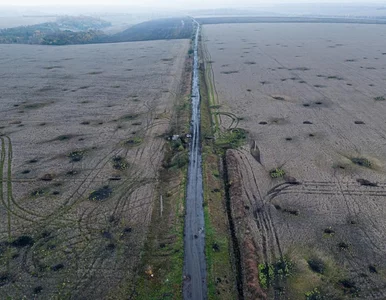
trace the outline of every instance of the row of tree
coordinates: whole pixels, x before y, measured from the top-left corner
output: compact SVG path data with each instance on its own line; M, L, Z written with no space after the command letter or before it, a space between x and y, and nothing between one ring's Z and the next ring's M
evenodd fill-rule
M56 22L44 23L36 25L19 27L0 30L0 43L17 44L63 45L79 44L102 43L124 42L169 39L190 39L193 31L192 19L187 18L173 18L154 20L135 25L121 32L111 36L104 33L102 29L111 25L110 23L99 19L88 17L65 17L57 20Z
M12 28L0 29L0 43L11 44L44 44L55 45L78 44L83 44L97 41L101 39L105 36L101 29L111 26L111 23L105 21L97 18L87 17L82 16L80 17L63 17L58 19L54 22L50 22L28 26L23 26Z

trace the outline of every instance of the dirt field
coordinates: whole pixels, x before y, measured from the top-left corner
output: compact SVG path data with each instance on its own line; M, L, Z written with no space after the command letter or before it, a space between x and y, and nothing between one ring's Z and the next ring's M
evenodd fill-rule
M172 108L179 94L181 77L189 45L187 40L59 47L0 45L0 127L1 151L0 171L2 182L0 189L0 268L0 299L10 296L15 299L40 297L44 299L54 298L101 299L109 296L114 297L118 283L130 282L138 262L152 212L152 204L156 194L157 175L163 158L164 136L172 122Z
M238 150L228 150L226 158L230 188L229 192L233 219L240 250L245 299L344 299L352 297L363 299L386 299L386 210L385 125L386 103L386 56L385 27L374 25L316 24L225 24L204 26L202 39L206 54L207 75L213 84L212 114L221 132L237 127L248 131L248 145Z

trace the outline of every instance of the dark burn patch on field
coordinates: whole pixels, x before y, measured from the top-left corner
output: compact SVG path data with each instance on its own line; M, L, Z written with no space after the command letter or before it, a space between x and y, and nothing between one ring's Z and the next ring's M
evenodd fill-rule
M280 96L272 96L273 99L281 101L285 101L286 99L284 97Z
M355 295L355 297L359 296L360 289L356 286L356 284L353 280L349 279L343 279L338 282L345 294L348 294L354 297Z
M52 174L46 173L48 174L44 174L40 179L43 181L52 181L54 178L55 177L54 174Z
M33 110L42 108L53 103L54 102L34 102L36 103L32 103L24 104L22 107L22 109L27 110Z
M373 187L377 187L379 185L376 183L368 181L370 180L362 179L357 179L357 181L360 185L365 186Z
M300 215L300 211L298 209L292 208L284 208L286 209L282 209L282 212L289 214L289 215L298 216Z
M238 71L234 70L232 71L222 71L221 74L226 74L227 75L232 74L236 74L240 72Z
M115 169L121 171L125 170L129 167L129 163L121 156L114 156L112 160L114 170Z
M372 273L378 273L378 271L376 267L377 266L371 265L369 265L369 272Z
M8 272L1 272L0 275L0 287L4 286L8 284L12 281L12 277L10 273Z
M348 250L350 246L349 245L348 243L344 242L339 242L338 245L337 244L339 250L344 251Z
M139 114L127 114L119 118L119 120L124 121L128 121L137 119L139 116Z
M98 75L103 73L103 71L92 71L86 74L90 75Z
M78 174L80 172L76 170L71 170L67 172L66 171L66 176L74 176Z
M76 136L74 135L68 134L70 135L61 135L54 139L54 140L61 141L66 141L71 139Z
M34 239L30 236L26 235L21 235L23 236L20 236L11 242L10 244L12 247L19 248L29 247L33 245L35 243Z
M53 66L47 66L42 68L46 70L61 69L65 67L59 65L55 65Z
M36 295L40 294L43 290L43 287L41 286L36 286L33 290L33 294Z
M287 70L291 71L308 71L311 69L307 67L298 67L289 69Z
M123 140L123 145L126 147L131 147L129 148L137 146L141 144L143 140L141 138L137 137L132 137L134 138L130 138L124 141ZM133 134L136 134L136 132L133 132Z
M65 268L63 267L65 267L63 263L58 263L60 264L53 265L51 268L52 271L57 272L63 269Z
M37 188L39 189L36 189L30 193L31 196L36 198L39 197L44 196L42 195L46 194L46 190L41 188Z
M333 75L330 76L328 76L327 79L332 80L337 80L340 81L345 79L339 76Z
M324 273L325 269L325 265L323 261L321 259L317 258L311 258L313 259L309 259L307 262L311 270L317 273L322 274Z
M73 162L78 162L82 160L83 159L86 152L85 150L78 150L74 151L68 154L68 158L70 158L70 161Z
M335 234L335 230L334 230L330 227L326 228L325 228L323 232L325 233L323 234L329 235L330 235L330 236Z
M108 186L105 186L89 194L89 200L94 201L102 201L107 199L111 196L113 191L111 190L113 189Z
M363 167L370 168L372 167L372 163L366 158L360 157L355 157L350 159L352 163L353 163L359 166Z

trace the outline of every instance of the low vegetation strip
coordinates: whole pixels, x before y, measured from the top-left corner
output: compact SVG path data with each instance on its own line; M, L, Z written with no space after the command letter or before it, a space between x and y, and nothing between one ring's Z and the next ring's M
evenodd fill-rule
M128 282L117 295L125 297L129 292L135 294L134 299L182 299L183 266L184 252L184 217L188 155L188 145L185 137L189 130L189 123L191 112L191 104L189 95L191 89L192 59L187 56L179 90L173 110L173 116L167 136L169 140L165 147L165 154L159 176L160 180L158 186L153 208L152 221L150 225L136 282L134 287Z
M238 279L240 271L238 265L237 243L234 243L232 232L232 220L229 219L227 204L227 179L226 169L223 164L223 159L224 149L218 141L219 136L224 138L230 134L225 132L221 135L220 128L220 116L217 112L218 108L217 103L218 100L212 75L211 62L205 47L205 43L201 43L200 47L201 55L206 62L205 65L201 65L200 74L201 114L201 122L203 162L204 200L206 243L208 299L242 299L242 283ZM233 145L237 146L228 139L225 146Z

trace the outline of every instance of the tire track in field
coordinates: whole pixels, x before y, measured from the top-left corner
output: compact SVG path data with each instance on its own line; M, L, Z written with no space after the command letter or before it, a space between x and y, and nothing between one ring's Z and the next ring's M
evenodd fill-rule
M73 237L73 240L79 240L79 238L86 238L87 244L83 246L83 250L79 252L75 251L73 255L80 257L85 255L90 249L90 243L99 239L97 238L87 238L88 235L92 236L99 233L99 231L93 227L91 223L94 215L98 215L97 210L99 209L95 207L92 211L84 212L80 217L77 222L80 235ZM121 194L116 200L115 208L113 210L112 215L116 216L121 214L125 206L130 204L133 201L122 201L126 196L130 196L135 190L147 181L149 183L153 182L153 179L144 180L137 180L141 177L140 174L133 173L129 176L132 178L136 178L136 180L128 179L119 186L124 189ZM89 282L92 275L98 269L97 265L104 262L102 257L98 256L88 264L87 271L83 274L75 287L75 290L84 285L84 281ZM105 157L100 160L97 166L98 170L96 174L89 173L86 179L84 179L76 192L78 193L77 198L70 206L71 207L79 202L78 200L85 194L79 191L83 184L87 181L91 180L90 184L108 162L108 160L104 160L113 152L118 153L123 150L117 150L115 149ZM143 155L144 149L138 148L135 156L140 158ZM154 123L151 127L148 123L148 127L140 130L142 131L146 131L152 127L154 127ZM126 149L126 157L128 154L129 149ZM130 183L128 188L126 183Z
M300 186L292 186L284 184L280 184L271 191L271 200L280 195L300 194L315 195L340 195L343 197L347 207L347 211L350 216L356 216L361 210L360 204L356 201L354 196L371 196L386 197L385 184L381 182L378 193L373 192L369 189L375 189L378 187L366 187L360 186L355 182L350 182L342 183L338 180L335 182L305 182ZM377 283L370 277L353 276L353 278L356 282L360 282L360 287L368 287L368 289L362 292L366 292L366 296L371 295L375 300L386 295L381 290L377 291L370 290ZM355 274L359 274L364 271L361 265L362 258L358 257L351 251L346 251L345 254L349 267L350 273ZM365 229L359 226L358 230L360 230L369 244L380 253L384 252L382 248L374 242ZM358 212L352 211L351 206L353 202L357 205ZM370 218L366 220L371 222Z
M7 180L7 203L8 207L7 212L7 216L8 236L8 240L9 246L8 244L7 263L7 270L9 273L10 263L10 244L12 239L11 222L11 213L10 215L11 204L10 193L12 193L12 183L11 179L12 173L11 175L12 153L11 143L10 139L8 139L9 143L8 144L8 159ZM5 141L6 140L2 139L2 154L4 154L4 159L5 161ZM2 172L2 176L3 178L4 166L4 162L3 160L2 163L2 167L0 171ZM1 185L3 185L3 181L2 179Z
M79 257L83 255L88 249L89 251L90 243L99 239L97 238L92 239L92 236L94 236L97 231L92 229L88 228L89 223L89 219L87 217L86 224L86 229L89 231L85 234L82 229L81 220L77 222L79 229L81 233L77 236L73 236L71 239L86 241L86 245L83 245L84 250L79 252L75 251L71 251L72 255ZM57 217L59 214L63 216L65 214L75 205L76 205L83 196L84 192L82 193L78 193L80 197L76 199L74 203L56 211ZM24 267L23 269L25 272L30 273L27 267L27 259L33 254L32 248L27 250L23 258L23 263ZM100 173L103 168L108 162L108 161L103 162L106 157L112 153L111 151L108 155L98 162L98 167L102 162L103 165L97 172L93 177L89 184L91 184L95 178ZM100 257L98 255L89 267L92 268L83 275L82 279L87 278L93 268L95 271L95 265ZM78 188L79 190L87 180L91 176L92 172L90 172L86 179L85 178ZM43 242L41 238L36 241L36 244ZM65 231L60 234L56 236L62 235L66 235ZM53 218L52 222L48 222L47 225L55 221ZM91 238L86 237L88 233L91 237ZM70 228L68 231L69 232L73 231ZM76 194L74 193L72 196Z
M121 201L129 198L141 185L155 182L152 178L146 179L138 172L130 175L130 179L125 180L118 189L123 189L120 196L116 199L116 203L112 213L113 216L118 217L125 211L132 210L147 204L142 204L130 205L135 200L137 202L144 199L131 199L131 201ZM79 237L90 235L92 236L100 233L97 229L93 228L95 224L91 224L94 215L98 215L97 208L94 208L92 211L84 212L77 222L79 230L84 233L73 239L79 239ZM103 263L103 258L98 256L98 257L88 264L87 271L82 276L75 288L75 290L84 285L84 282L89 282L100 264ZM90 249L90 245L93 241L92 239L88 239L88 244L83 246L83 251L77 252L72 254L79 256L84 256ZM135 155L139 160L144 154L145 149L138 148ZM146 127L143 131L146 131L152 127L155 125ZM126 149L126 157L128 154L129 149ZM152 167L154 168L153 162L151 162ZM137 179L142 177L143 179L139 180ZM125 209L128 204L129 208ZM131 179L136 177L136 180ZM98 238L93 239L98 241ZM129 188L127 185L129 182Z
M242 179L244 192L248 199L250 199L247 190L257 191L258 197L253 195L254 203L253 208L253 212L254 221L260 234L263 260L257 263L264 264L268 270L271 264L275 264L279 261L284 261L284 258L280 241L276 228L271 215L270 207L265 204L267 204L266 200L261 191L255 174L254 169L249 157L239 152L239 156L241 168L248 175L247 178L253 178L246 181L244 180L242 175L243 171L241 171L240 175ZM269 284L275 286L279 286L280 282L280 278L268 278ZM247 181L251 181L252 185L251 187L246 186ZM280 298L275 291L274 299L278 299Z
M282 183L276 186L270 190L267 194L270 203L275 197L284 194L298 194L321 195L335 195L340 194L343 196L376 196L382 197L386 196L386 186L370 187L366 187L362 186L355 182L350 182L344 183L344 187L339 181L313 182L307 182L306 181L294 185L290 183Z
M361 204L357 201L355 196L363 196L367 193L357 194L359 193L354 194L348 187L348 183L346 183L346 192L345 194L341 182L337 180L338 185L342 195L346 203L348 211L351 216L357 217L361 212L364 216L364 213L361 208ZM367 287L367 291L373 298L377 298L381 293L383 297L384 295L381 289L376 296L372 288L377 283L369 277L355 276L353 277L356 282L360 282L360 286L363 287ZM352 251L348 251L348 252L345 256L350 266L351 272L354 272L354 274L360 274L362 270L361 265L361 257L358 258ZM379 253L383 253L383 249L380 248L369 235L366 230L361 226L357 229L360 230L364 236L368 243L372 245L372 249L375 249L379 251ZM370 217L366 217L366 222L372 223L372 219ZM355 204L357 208L356 210L348 204ZM372 187L369 189L373 189L376 187ZM382 190L386 190L383 186ZM362 287L362 293L363 289Z
M212 66L212 58L210 52L207 47L207 43L201 43L201 49L202 49L205 61L205 71L207 74L206 73L204 77L208 79L206 83L208 87L207 88L208 91L210 95L208 95L210 99L211 98L213 97L213 103L209 105L221 105L218 98L219 98L217 89L215 83L215 77L214 72ZM216 124L216 127L221 125L222 121L221 114L217 114L219 113L219 107L217 108L211 108L210 111L214 110L214 115L218 116L218 124ZM204 33L202 37L205 37ZM216 121L216 117L215 119L215 123Z
M342 182L337 179L336 181L310 181L298 182L294 184L284 182L274 187L266 193L267 202L263 203L262 207L257 207L253 214L259 232L264 260L267 266L272 263L275 263L279 257L283 260L283 255L280 248L280 241L274 225L272 219L270 208L265 206L272 200L279 195L292 194L328 195L340 195L344 198L350 215L357 215L353 209L352 205L354 202L360 211L360 205L354 198L360 196L371 196L382 197L386 196L385 183L377 183L378 186L374 187L363 186L354 180L350 181ZM359 276L354 276L353 279L362 287L368 287L368 289L363 289L363 296L372 296L375 300L384 296L382 291L373 291L369 289L377 282L370 277L363 278ZM346 256L351 274L363 272L363 265L361 268L360 259L355 254L350 252ZM248 165L245 158L240 155L241 163L241 167L244 171L244 175L240 174L243 183L247 177L252 183L254 176L253 168L251 164ZM360 229L371 246L382 254L382 249L377 245L374 242L364 229ZM251 196L247 191L251 189L244 182L243 192L251 202ZM281 296L275 292L274 299L281 299ZM280 283L278 279L270 284L276 285ZM253 183L257 186L256 179ZM255 198L257 204L259 200Z
M12 143L10 137L6 136L5 137L8 142L8 153L7 174L7 200L8 206L11 210L11 205L18 209L22 212L35 217L41 217L39 218L45 217L32 211L24 208L21 206L19 204L14 198L13 193L13 184L14 180L12 178L12 168L13 154L13 150ZM28 218L29 217L25 217L17 216L22 219L33 222L33 220Z
M4 206L7 211L7 229L8 243L10 243L12 238L11 233L11 216L10 207L9 203L6 203L4 197L4 169L6 156L6 152L5 141L3 137L0 137L1 143L0 167L0 196L1 202ZM11 271L10 270L10 245L8 245L7 248L6 260L6 264L7 272Z

